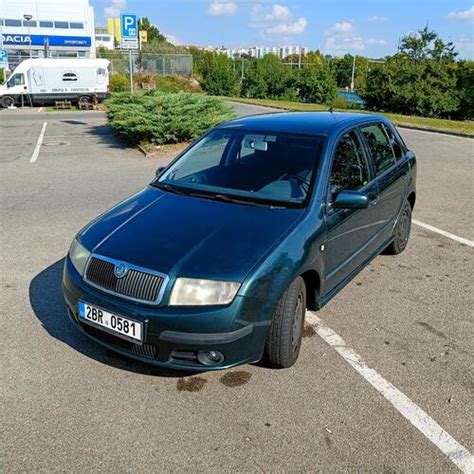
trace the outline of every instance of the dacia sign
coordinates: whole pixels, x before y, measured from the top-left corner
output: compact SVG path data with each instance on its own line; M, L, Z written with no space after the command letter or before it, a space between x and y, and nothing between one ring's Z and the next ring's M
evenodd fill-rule
M79 47L91 47L91 37L75 36L38 35L33 35L8 33L2 35L3 43L5 45L24 45L43 46L46 38L48 40L50 46Z

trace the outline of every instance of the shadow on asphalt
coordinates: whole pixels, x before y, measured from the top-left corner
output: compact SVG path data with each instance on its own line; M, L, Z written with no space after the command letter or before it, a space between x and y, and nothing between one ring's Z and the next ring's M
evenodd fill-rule
M133 360L111 351L90 340L76 328L69 318L63 297L61 285L64 259L62 259L42 271L34 277L29 286L29 297L31 306L36 316L41 322L44 329L53 337L66 344L71 348L92 359L119 369L142 374L165 377L182 377L194 375L198 375L199 372L185 372L171 370L150 365Z
M109 125L105 124L99 125L90 125L87 129L87 133L88 133L98 138L100 142L106 145L111 148L119 149L124 150L132 150L136 151L136 148L131 146L116 136L112 129Z

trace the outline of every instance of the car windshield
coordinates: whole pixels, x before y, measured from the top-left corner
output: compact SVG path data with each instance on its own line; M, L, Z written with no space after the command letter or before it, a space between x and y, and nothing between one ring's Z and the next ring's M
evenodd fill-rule
M154 183L170 191L185 192L192 194L201 193L217 199L225 199L234 198L242 201L280 203L300 205L305 202L318 164L323 141L322 137L294 135L275 133L253 133L248 131L216 129L205 136L168 168Z

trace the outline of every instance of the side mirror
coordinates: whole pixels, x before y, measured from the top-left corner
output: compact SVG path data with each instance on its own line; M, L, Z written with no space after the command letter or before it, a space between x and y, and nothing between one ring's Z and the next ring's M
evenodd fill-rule
M159 177L166 168L165 166L163 166L159 167L156 171L156 177Z
M342 209L366 209L369 205L369 197L365 194L361 192L355 191L350 191L348 190L339 192L336 197L334 203L334 207Z

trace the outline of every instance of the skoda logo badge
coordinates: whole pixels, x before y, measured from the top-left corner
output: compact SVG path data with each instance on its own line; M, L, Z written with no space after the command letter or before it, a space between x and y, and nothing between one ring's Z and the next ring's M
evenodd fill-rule
M114 275L118 278L122 278L126 275L128 270L127 266L123 263L119 263L115 265L114 271Z

